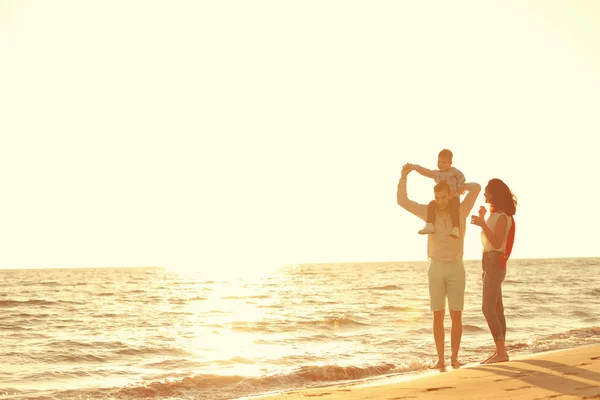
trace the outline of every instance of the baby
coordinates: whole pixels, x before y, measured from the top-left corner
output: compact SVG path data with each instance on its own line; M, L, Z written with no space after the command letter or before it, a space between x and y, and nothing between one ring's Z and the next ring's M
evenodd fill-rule
M453 154L449 149L442 149L438 155L438 170L430 170L415 164L410 164L414 170L424 176L434 179L436 183L443 181L447 182L450 188L450 200L448 205L453 227L448 235L458 238L460 234L459 223L460 194L464 191L463 187L465 183L465 178L462 172L452 166ZM429 203L426 224L418 233L421 234L430 234L435 233L435 228L434 223L437 211L437 206L434 199Z

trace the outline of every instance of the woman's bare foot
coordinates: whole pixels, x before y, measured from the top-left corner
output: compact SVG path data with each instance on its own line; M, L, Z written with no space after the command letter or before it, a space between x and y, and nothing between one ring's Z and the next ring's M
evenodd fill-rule
M459 362L457 358L452 358L451 361L451 365L453 368L457 368L461 366L462 364L463 366L463 364Z
M509 359L508 354L504 353L505 354L496 354L488 359L483 363L488 364L503 362L509 361Z
M436 369L443 369L445 368L445 364L444 360L438 360L438 362L431 368Z
M480 364L484 364L488 363L488 361L495 357L497 354L495 351L491 356L484 360L485 361L480 362Z

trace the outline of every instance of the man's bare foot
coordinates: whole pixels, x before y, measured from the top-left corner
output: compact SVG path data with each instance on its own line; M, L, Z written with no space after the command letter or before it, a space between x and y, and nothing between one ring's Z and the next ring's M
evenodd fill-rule
M508 354L504 353L506 354L496 354L485 361L484 364L491 364L496 363L509 361L509 359Z

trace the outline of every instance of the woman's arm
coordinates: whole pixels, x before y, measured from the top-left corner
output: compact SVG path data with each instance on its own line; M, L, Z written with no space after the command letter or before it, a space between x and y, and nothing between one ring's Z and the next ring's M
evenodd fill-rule
M501 215L498 220L495 227L494 231L491 230L483 218L478 216L472 216L472 223L481 227L486 236L493 248L497 249L501 246L504 238L507 226L507 219L506 215Z

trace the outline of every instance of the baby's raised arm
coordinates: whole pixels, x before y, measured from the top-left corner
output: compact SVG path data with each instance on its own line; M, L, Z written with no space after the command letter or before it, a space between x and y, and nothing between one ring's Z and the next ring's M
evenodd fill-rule
M436 175L436 171L435 171L428 169L416 164L410 164L415 171L416 171L423 176L435 179Z

